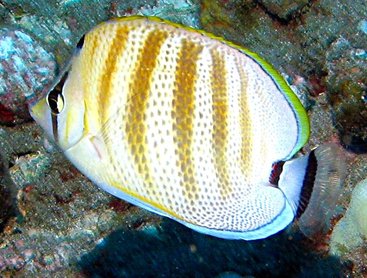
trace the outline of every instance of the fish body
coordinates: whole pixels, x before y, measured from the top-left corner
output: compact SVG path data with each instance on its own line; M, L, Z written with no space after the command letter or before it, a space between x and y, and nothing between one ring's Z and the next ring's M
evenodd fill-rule
M280 174L269 181L273 168L280 162L290 160L309 139L309 123L307 115L298 99L281 76L273 67L255 53L209 34L155 18L135 17L117 19L102 23L86 34L83 44L74 57L68 75L61 92L52 92L31 107L31 115L53 137L65 154L83 173L104 190L120 198L161 215L172 218L197 231L223 238L234 239L257 239L266 237L283 229L293 220L300 206L305 177L311 158L307 156L285 163L282 172L291 173L286 176Z

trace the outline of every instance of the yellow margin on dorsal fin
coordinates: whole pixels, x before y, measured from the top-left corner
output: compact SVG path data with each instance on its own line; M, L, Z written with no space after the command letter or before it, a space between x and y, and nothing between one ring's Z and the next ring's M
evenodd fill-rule
M278 71L271 64L254 52L244 47L240 46L221 37L205 31L197 29L157 17L151 16L133 15L135 16L130 16L115 18L109 20L105 22L107 24L112 21L131 21L140 19L144 19L160 23L164 23L177 28L180 28L206 36L210 38L221 42L229 46L238 50L249 57L256 63L268 74L280 91L281 91L288 102L293 109L297 121L298 131L298 136L296 144L291 152L285 159L285 160L289 159L302 148L309 138L310 132L310 125L307 113L299 99Z

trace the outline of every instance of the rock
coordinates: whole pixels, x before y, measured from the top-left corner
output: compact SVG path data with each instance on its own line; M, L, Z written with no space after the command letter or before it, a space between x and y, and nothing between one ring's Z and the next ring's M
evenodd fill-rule
M335 124L339 132L341 141L347 149L358 153L363 152L367 152L367 104L364 98L367 91L367 43L361 44L354 43L344 38L339 38L331 44L326 54L326 67L328 74L326 78L326 82L330 101L333 108ZM356 28L354 31L358 32Z
M43 93L48 84L50 84L55 76L56 64L53 54L45 49L35 40L31 36L20 30L12 30L8 28L2 28L0 31L0 123L7 125L13 125L30 119L27 104L35 98Z
M149 5L145 5L139 9L138 14L161 17L165 19L195 28L200 28L199 15L199 1L195 0L194 1L180 0L158 0L155 5L151 6Z
M364 19L360 21L358 25L358 29L363 32L363 33L367 35L367 20Z
M259 1L269 13L283 20L289 20L294 14L298 12L311 1L307 0L292 0L294 1L286 0L261 0Z
M344 255L351 252L355 249L366 244L367 234L367 178L358 184L353 191L349 207L344 217L339 221L335 227L331 237L330 246L330 252L335 255Z
M16 183L18 188L23 188L29 184L33 184L40 180L40 176L44 175L45 169L49 168L51 164L51 159L47 155L40 153L33 154L28 154L20 157L15 161L15 165L11 168L10 173L12 180Z
M307 150L309 151L322 143L329 141L333 136L336 137L334 129L326 128L324 126L333 126L332 111L330 106L327 101L327 94L321 94L318 98L316 103L312 108L310 115L309 115L311 131L311 136L308 143L312 148Z

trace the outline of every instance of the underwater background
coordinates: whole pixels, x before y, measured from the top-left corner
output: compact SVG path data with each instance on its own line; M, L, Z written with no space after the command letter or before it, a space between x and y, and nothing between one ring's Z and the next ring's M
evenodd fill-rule
M30 0L26 1L0 0L0 277L227 277L367 277L367 1L363 0L220 0L216 1L202 0L113 1L105 0ZM99 23L110 18L136 14L157 16L179 23L208 31L255 51L275 66L287 80L299 97L309 113L311 124L311 138L302 153L326 142L335 142L343 147L348 166L344 189L328 233L308 239L299 232L296 224L267 239L250 242L223 240L197 233L171 220L162 218L145 210L135 207L100 190L72 166L31 118L28 112L28 103L45 94L59 71L67 65L75 46L83 34Z

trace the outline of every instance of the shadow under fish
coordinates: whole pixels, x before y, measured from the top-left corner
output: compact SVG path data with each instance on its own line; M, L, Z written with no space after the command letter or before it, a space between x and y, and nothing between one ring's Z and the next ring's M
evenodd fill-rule
M309 249L301 242L304 238L299 234L290 239L287 233L283 231L267 239L259 241L230 241L207 236L192 231L171 221L163 221L157 234L150 234L144 231L121 229L115 231L106 237L91 251L79 260L78 265L83 273L88 277L223 277L218 275L228 272L233 272L242 276L222 276L225 277L340 277L345 266L335 257L318 254Z

